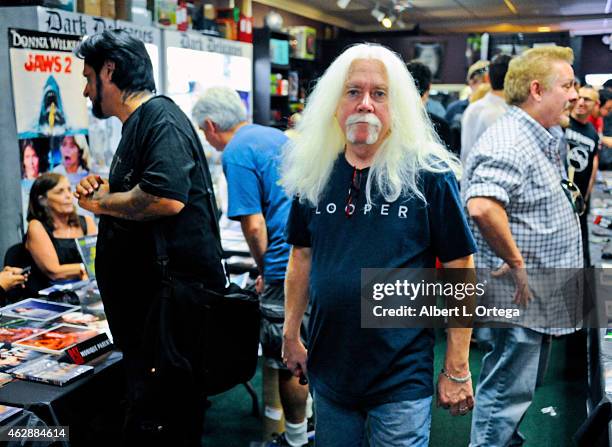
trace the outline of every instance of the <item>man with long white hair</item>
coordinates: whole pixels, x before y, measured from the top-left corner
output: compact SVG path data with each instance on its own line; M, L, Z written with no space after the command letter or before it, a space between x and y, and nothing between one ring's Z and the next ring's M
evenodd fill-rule
M439 142L406 65L396 54L379 45L361 44L349 48L331 64L311 94L287 156L282 183L294 198L287 228L288 241L292 246L285 283L286 309L282 358L295 375L307 376L315 392L316 440L319 447L359 446L367 435L370 445L399 446L428 446L433 388L433 329L365 329L360 327L360 276L362 268L434 268L436 257L447 267L471 267L475 245L460 203L454 171L459 163ZM451 409L452 414L467 414L473 404L468 358L471 329L449 329L445 366L438 379L438 403ZM309 299L312 305L308 351L300 340L300 324Z

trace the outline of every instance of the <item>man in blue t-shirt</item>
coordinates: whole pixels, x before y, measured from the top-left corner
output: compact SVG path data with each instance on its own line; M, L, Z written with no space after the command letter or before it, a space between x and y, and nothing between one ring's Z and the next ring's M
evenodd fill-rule
M228 218L240 221L243 233L260 272L256 282L257 292L261 294L262 310L262 346L267 365L278 370L280 395L286 421L286 430L273 445L301 446L307 444L305 410L309 387L300 384L281 361L282 329L284 314L284 279L290 249L284 238L284 232L291 204L290 199L279 185L279 164L287 137L280 131L273 128L247 123L245 109L238 94L232 89L225 87L215 87L207 90L194 106L192 115L205 134L207 140L216 150L223 151L222 162L228 186Z
M359 447L367 437L369 445L403 447L428 446L433 388L433 330L424 328L362 328L360 277L362 268L434 268L437 257L446 268L472 268L475 245L462 208L454 173L459 161L440 144L407 68L396 54L379 45L363 44L350 47L331 64L311 94L289 151L281 182L294 198L287 228L288 241L292 246L286 277L286 313L283 340L283 358L295 375L306 375L314 392L317 447ZM438 404L450 409L453 415L467 414L474 404L468 359L471 329L449 328L444 368L438 377ZM312 304L308 350L300 340L300 323L308 304Z

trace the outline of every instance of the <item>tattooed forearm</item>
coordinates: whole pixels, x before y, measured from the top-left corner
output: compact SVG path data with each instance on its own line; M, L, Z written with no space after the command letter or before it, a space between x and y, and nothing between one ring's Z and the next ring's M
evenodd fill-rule
M128 192L110 194L100 199L99 206L103 213L127 220L142 221L154 220L164 216L176 214L176 201L166 199L146 193L138 185ZM168 202L174 202L169 204Z

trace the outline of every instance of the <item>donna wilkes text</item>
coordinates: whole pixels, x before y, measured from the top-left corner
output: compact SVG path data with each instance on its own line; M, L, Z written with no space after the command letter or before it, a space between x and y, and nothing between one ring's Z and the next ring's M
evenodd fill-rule
M420 309L408 306L403 306L388 308L379 305L373 307L373 317L498 317L510 319L520 317L521 313L520 309L512 308L487 307L482 305L473 307L460 306L449 308L440 308L434 305L421 307Z

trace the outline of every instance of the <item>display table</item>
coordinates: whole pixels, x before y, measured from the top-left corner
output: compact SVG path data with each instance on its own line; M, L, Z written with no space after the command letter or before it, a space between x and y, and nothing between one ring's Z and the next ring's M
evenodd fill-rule
M227 265L229 273L233 275L240 275L246 273L252 278L257 277L258 273L257 266L249 251L248 245L241 231L234 228L230 229L224 227L221 231L221 238L224 255L223 255Z
M10 430L19 427L35 428L40 429L47 429L48 425L32 412L23 409L19 414L14 415L1 422L0 429L0 436L12 437L9 434ZM46 442L40 441L25 442L21 439L16 439L12 441L5 441L1 444L7 447L29 446L30 445L38 447L44 447L52 445L53 441Z
M124 395L124 375L122 369L122 353L113 351L88 364L95 367L93 374L79 379L72 383L62 387L40 383L18 380L9 383L0 389L0 403L23 408L32 412L49 426L70 426L70 445L116 445L122 424L121 400Z
M26 380L13 380L0 388L0 403L21 408L33 414L49 427L62 426L69 426L69 441L61 444L76 446L118 445L120 439L123 416L122 400L125 395L125 375L123 370L122 353L116 350L112 350L92 359L86 364L94 367L93 373L77 378L74 382L61 386ZM76 283L79 287L73 287L69 289L77 295L81 305L80 312L96 315L97 319L88 323L89 327L95 326L96 330L109 332L104 309L94 281L82 284ZM45 327L50 327L60 322L67 322L62 317L45 323ZM10 420L12 426L22 426L21 422ZM45 445L28 441L27 445Z

